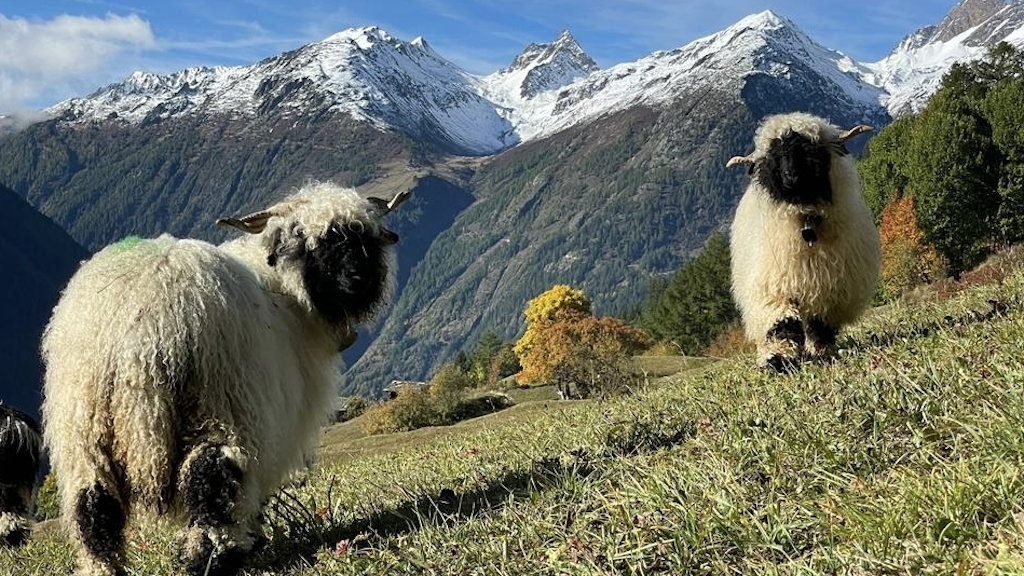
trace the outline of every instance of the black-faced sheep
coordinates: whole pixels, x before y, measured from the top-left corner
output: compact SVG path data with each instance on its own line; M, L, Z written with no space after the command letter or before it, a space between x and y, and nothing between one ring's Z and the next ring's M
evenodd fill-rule
M879 236L863 197L859 177L853 160L843 142L872 128L862 125L843 132L822 119L802 112L767 117L755 133L753 153L731 159L726 166L749 165L752 179L738 205L731 231L732 288L748 337L757 344L760 365L782 371L794 368L802 357L827 357L834 352L838 330L860 317L876 289L881 257Z
M0 402L0 468L0 546L16 547L26 543L31 528L37 478L41 461L42 438L39 426L34 419L23 412Z
M248 234L220 245L168 236L145 240L130 238L103 249L80 267L65 289L44 334L42 346L45 363L44 434L62 497L62 516L77 550L79 575L106 576L121 573L124 528L130 512L173 516L183 521L181 555L190 574L234 574L255 541L261 509L266 499L311 459L323 425L332 411L341 350L355 341L355 325L371 318L388 300L395 276L393 247L399 238L383 226L382 218L409 194L400 194L390 201L363 199L355 191L326 183L310 184L278 204L248 216L217 221Z

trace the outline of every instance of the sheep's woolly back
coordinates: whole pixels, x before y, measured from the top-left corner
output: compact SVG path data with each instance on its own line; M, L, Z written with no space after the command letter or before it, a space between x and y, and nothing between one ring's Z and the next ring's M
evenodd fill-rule
M755 341L762 340L778 319L789 313L805 319L818 318L837 328L856 320L869 303L875 289L881 256L878 234L863 197L858 173L851 155L839 152L839 146L831 143L841 131L819 118L801 112L770 117L756 131L754 159L763 158L772 141L790 131L795 131L832 149L829 176L833 194L831 202L804 206L775 201L753 177L738 205L731 232L733 294L742 314L748 337ZM808 215L820 219L817 241L810 245L801 237L801 230Z
M106 486L123 472L134 493L125 497L154 509L166 509L175 469L190 438L203 437L237 447L239 465L256 464L245 480L254 484L251 501L238 505L239 518L251 512L293 472L306 464L315 449L319 430L331 409L339 362L337 332L314 314L303 286L300 263L283 260L271 267L266 260L276 245L293 241L310 251L331 227L380 231L380 215L353 191L324 183L305 188L272 208L275 213L261 233L233 240L219 247L204 242L163 236L152 240L129 239L105 248L82 266L69 283L44 334L42 349L47 368L43 409L46 438L63 492L71 494L96 482Z
M264 477L253 478L265 490L273 490L288 471L303 465L300 447L309 447L326 415L332 388L336 342L302 320L307 315L287 298L266 292L255 274L241 262L206 242L162 237L151 240L131 240L107 247L85 263L67 286L43 337L42 349L47 368L43 409L45 436L62 491L72 494L97 482L109 486L117 474L125 473L140 504L166 508L174 467L189 436L214 434L229 442L240 442L245 450L262 460Z

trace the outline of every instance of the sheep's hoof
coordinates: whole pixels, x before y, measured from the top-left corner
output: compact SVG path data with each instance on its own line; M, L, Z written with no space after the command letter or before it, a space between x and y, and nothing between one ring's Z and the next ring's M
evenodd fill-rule
M795 372L799 370L799 362L797 359L786 357L780 354L772 354L764 359L761 366L764 370L782 374L786 374Z
M838 351L836 346L832 345L821 345L809 344L806 349L807 356L810 359L823 364L828 364L833 362L836 360Z
M186 544L181 553L181 560L186 566L187 573L192 576L233 576L240 571L247 551L237 546L215 546L207 533L192 529L186 540Z
M29 535L28 530L18 527L0 536L0 547L16 548L22 546L28 542Z

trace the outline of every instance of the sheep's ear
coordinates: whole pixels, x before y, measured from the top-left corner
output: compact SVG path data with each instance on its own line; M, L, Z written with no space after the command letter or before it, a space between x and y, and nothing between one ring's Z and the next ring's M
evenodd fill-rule
M859 135L872 131L873 127L866 125L859 125L840 133L837 137L837 142L841 144L850 139Z
M231 217L218 219L216 223L221 226L230 227L237 229L250 234L257 234L263 231L270 217L277 215L273 210L264 210L239 218Z
M375 207L382 215L386 215L392 211L411 196L411 190L406 189L397 193L390 201L374 197L368 197L367 200L372 203Z

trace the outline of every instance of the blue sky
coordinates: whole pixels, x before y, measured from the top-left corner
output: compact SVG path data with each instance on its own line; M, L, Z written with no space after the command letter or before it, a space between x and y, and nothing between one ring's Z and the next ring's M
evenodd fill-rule
M790 19L818 41L862 61L878 61L906 35L923 26L936 23L953 7L955 0L770 1L568 0L380 0L374 2L233 0L191 0L172 2L132 0L0 0L0 114L44 107L70 97L83 96L104 85L121 80L134 70L166 73L197 65L247 65L351 27L377 25L405 41L422 35L442 55L472 73L486 74L508 65L527 44L549 42L567 28L601 67L634 60L657 50L669 50L725 28L746 15L769 9Z

